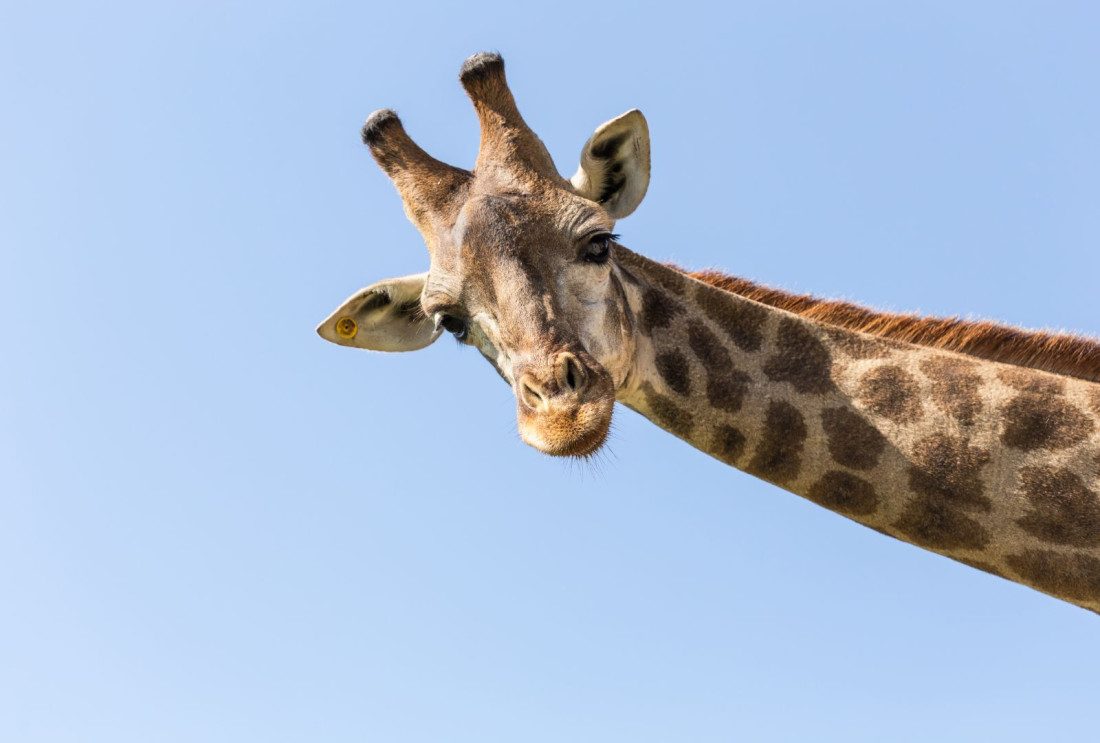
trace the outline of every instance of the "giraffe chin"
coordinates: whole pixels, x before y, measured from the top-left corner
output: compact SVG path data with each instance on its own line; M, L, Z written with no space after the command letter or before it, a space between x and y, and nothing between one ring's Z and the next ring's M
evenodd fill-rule
M521 440L543 453L553 456L583 458L594 454L603 446L609 433L615 398L591 400L568 410L553 410L535 414L520 413L518 424Z

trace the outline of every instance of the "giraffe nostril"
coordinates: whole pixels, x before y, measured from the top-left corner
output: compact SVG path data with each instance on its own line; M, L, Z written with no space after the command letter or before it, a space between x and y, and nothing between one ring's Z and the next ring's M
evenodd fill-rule
M563 388L571 392L575 393L581 390L585 384L586 376L584 369L577 358L572 353L565 353L559 358L558 365L558 379Z
M523 402L530 408L536 410L541 410L546 408L547 404L547 397L543 389L528 376L523 379L520 386L520 392Z

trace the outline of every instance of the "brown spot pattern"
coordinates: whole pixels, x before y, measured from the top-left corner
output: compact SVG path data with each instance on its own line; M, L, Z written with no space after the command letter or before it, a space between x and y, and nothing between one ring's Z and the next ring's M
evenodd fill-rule
M900 345L894 342L879 339L866 334L833 327L824 327L823 331L841 353L853 359L873 359L884 358L890 355L892 349Z
M1046 395L1054 395L1061 394L1064 390L1064 381L1055 377L1028 369L1018 368L1008 368L998 371L998 378L1007 385L1020 392L1031 392Z
M648 272L648 278L659 286L679 296L684 296L688 286L694 283L688 279L686 275L682 272L674 270L666 270L668 267L662 267L657 270Z
M990 458L987 451L969 446L965 440L940 433L921 440L915 447L909 472L909 484L914 494L893 527L915 544L931 549L978 549L988 544L990 537L985 528L967 513L991 511L991 502L984 494L981 471Z
M1030 549L1016 555L1010 555L1007 559L1008 566L1025 582L1038 589L1067 600L1094 603L1100 602L1100 559L1089 555L1074 553L1065 554L1051 550Z
M850 409L842 407L826 408L822 413L822 421L830 454L837 463L858 470L867 470L877 465L880 456L886 445L885 437L862 417Z
M657 370L661 377L671 390L682 396L687 396L690 392L690 376L688 363L683 354L676 350L671 350L657 355L655 361Z
M639 327L646 335L651 335L654 329L668 327L676 315L682 311L682 306L659 290L649 289L643 294L641 313L639 320Z
M714 407L729 412L736 412L740 410L745 396L749 388L751 378L745 373L735 369L731 369L723 376L708 376L707 389L708 402Z
M869 410L896 423L906 423L918 420L923 412L919 394L919 387L912 375L899 367L887 364L871 370L864 375L860 382L857 399Z
M753 352L760 348L763 338L763 327L767 317L767 311L764 307L752 302L732 296L730 294L706 285L698 285L696 292L696 301L709 318L721 328L741 350Z
M795 390L802 393L825 393L833 390L834 386L830 375L832 363L830 353L823 343L813 335L804 322L789 318L783 318L779 326L776 341L776 352L764 363L763 372L773 381L790 383Z
M706 389L708 401L713 407L729 412L739 412L751 381L748 374L734 367L729 354L716 337L704 324L692 320L688 326L688 340L690 348L704 366L707 378Z
M765 417L763 430L755 448L753 456L746 469L750 473L775 483L786 482L796 477L801 467L801 455L807 435L807 428L801 413L788 402L774 400L769 402Z
M746 437L740 430L732 426L723 424L716 429L715 435L716 455L725 462L732 464L739 460L745 449Z
M682 438L688 438L693 428L694 422L691 413L678 405L670 398L657 392L650 383L646 383L641 390L644 396L647 408L657 420L658 423L674 434Z
M1100 497L1086 486L1079 476L1070 470L1036 466L1022 468L1021 475L1021 490L1026 500L1029 511L1016 522L1027 532L1047 542L1078 547L1088 547L1100 545Z
M1060 450L1081 442L1092 433L1095 423L1080 410L1057 395L1043 395L1027 392L1020 394L1006 405L1003 411L1005 426L1002 436L1002 443L1026 451L1038 449Z
M978 364L959 358L945 356L936 356L923 360L920 364L920 370L931 380L931 398L936 407L951 416L960 423L966 426L972 425L982 408L982 401L978 393L983 379L974 371Z
M879 499L872 484L853 474L841 471L828 471L808 490L807 497L812 501L829 509L850 517L865 516L872 514L877 510Z

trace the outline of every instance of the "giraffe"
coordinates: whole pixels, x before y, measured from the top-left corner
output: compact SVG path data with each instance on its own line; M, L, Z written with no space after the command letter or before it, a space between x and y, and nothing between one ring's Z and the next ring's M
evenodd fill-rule
M1096 612L1100 605L1100 343L1078 336L1025 331L995 324L881 313L855 305L794 295L713 272L692 273L633 252L618 241L614 223L635 210L649 186L649 133L644 115L634 109L600 126L583 146L578 171L569 179L560 176L547 150L519 113L498 54L480 53L466 60L459 75L480 122L480 148L471 172L439 162L414 143L392 110L375 111L363 126L363 140L392 182L429 252L429 271L375 283L350 296L316 329L322 337L339 345L385 351L423 349L445 332L478 349L515 393L519 432L523 441L550 455L586 457L603 445L617 401L705 453L872 529Z

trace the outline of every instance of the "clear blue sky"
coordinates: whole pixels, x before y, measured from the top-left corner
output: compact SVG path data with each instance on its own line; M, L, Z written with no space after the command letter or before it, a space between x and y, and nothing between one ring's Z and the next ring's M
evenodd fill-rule
M512 395L477 354L446 343L406 356L364 354L323 343L312 329L348 293L381 277L424 270L427 257L396 196L357 139L360 122L376 107L396 107L413 136L438 157L469 166L478 144L475 119L455 77L465 55L500 49L521 107L566 173L595 125L635 105L647 113L653 137L653 184L639 212L619 224L624 243L651 256L884 307L978 316L1100 335L1100 14L1094 3L801 3L719 4L517 3L265 3L5 3L0 13L0 328L0 739L7 741L429 741L1062 740L1096 735L1100 617L888 539L709 459L626 410L619 410L611 453L594 469L545 458L516 439Z

